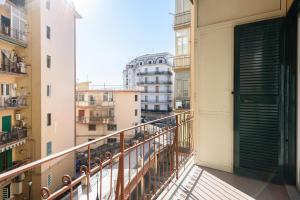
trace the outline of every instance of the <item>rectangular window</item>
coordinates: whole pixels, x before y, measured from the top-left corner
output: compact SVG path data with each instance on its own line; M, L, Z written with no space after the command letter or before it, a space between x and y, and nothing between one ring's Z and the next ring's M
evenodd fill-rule
M51 56L49 55L47 55L47 68L51 68Z
M51 85L47 85L47 96L50 97L51 95Z
M117 139L115 138L108 138L107 141L109 143L116 143L117 141Z
M156 96L156 102L159 102L159 96Z
M138 95L135 95L135 102L139 101L138 100Z
M89 124L88 129L90 131L96 131L96 125L94 124Z
M107 126L107 130L110 131L116 131L117 129L117 125L115 124L108 124Z
M50 9L50 0L46 0L46 7L49 11Z
M113 92L105 92L103 96L103 101L106 102L113 102Z
M148 86L145 86L144 88L145 92L148 92Z
M160 92L159 91L159 86L156 86L155 89L156 93Z
M84 99L85 99L83 94L79 94L78 97L79 101L84 101Z
M148 110L148 105L146 104L145 106L145 110Z
M47 143L47 148L46 146L47 150L46 148L47 156L48 156L52 154L52 142L50 141L48 142Z
M138 109L135 109L135 116L138 116Z
M156 82L158 85L159 81L159 77L156 77Z
M50 26L47 26L46 29L46 33L47 39L50 39L51 37L51 30Z
M48 113L47 116L47 126L51 126L52 119L51 118L51 113Z
M158 111L160 110L160 105L155 105L155 110Z
M159 67L156 67L156 72L159 72Z

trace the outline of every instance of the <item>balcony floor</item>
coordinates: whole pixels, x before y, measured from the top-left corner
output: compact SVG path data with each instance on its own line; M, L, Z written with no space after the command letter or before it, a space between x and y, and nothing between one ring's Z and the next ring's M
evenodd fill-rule
M157 198L160 199L192 199L190 200L207 199L242 200L247 199L270 200L277 200L300 199L300 194L295 186L290 186L278 185L264 182L239 176L229 173L207 168L194 165L188 169L188 172L184 172L177 182L172 182L168 189Z

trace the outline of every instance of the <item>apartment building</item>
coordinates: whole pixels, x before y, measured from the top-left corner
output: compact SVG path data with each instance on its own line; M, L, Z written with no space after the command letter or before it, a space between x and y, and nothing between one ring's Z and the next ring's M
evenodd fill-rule
M175 74L174 95L174 105L175 111L181 111L190 109L190 75L191 59L190 55L191 41L190 34L191 36L191 2L188 0L175 0L175 13L174 20L175 42L175 46L174 69Z
M111 87L93 86L88 82L77 83L76 98L76 145L82 144L100 137L105 136L116 131L140 124L141 120L141 94L142 90L137 87L129 89L125 89L116 87L117 86ZM128 143L136 138L136 133L133 132L125 136ZM102 145L117 143L118 138L110 138Z
M75 21L79 16L70 2L62 0L8 0L0 2L1 25L0 32L1 63L0 68L0 158L0 173L15 168L28 162L40 159L67 148L74 146L75 142L74 134L75 130L75 28ZM74 157L70 157L54 161L50 164L44 165L29 173L25 173L1 184L0 199L17 198L20 194L28 196L29 189L33 199L37 199L41 196L38 188L47 186L51 190L61 185L61 165L74 162ZM70 165L68 172L72 177L74 174L74 166Z
M173 73L172 55L168 53L159 53L157 54L149 54L142 56L138 57L131 61L126 65L126 68L123 72L123 80L124 86L128 88L133 87L139 86L144 88L144 89L141 95L141 100L142 118L146 120L151 120L166 116L172 113L173 91L174 71Z

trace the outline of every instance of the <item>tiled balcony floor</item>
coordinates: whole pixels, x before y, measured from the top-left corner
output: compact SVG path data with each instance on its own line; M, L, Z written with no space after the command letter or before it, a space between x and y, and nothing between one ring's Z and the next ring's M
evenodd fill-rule
M300 194L294 186L286 186L267 183L260 181L239 176L229 173L193 165L190 169L187 168L188 172L182 174L178 181L172 182L166 193L161 194L158 199L174 199L178 200L185 199L189 199L194 200L203 199L216 200L214 199L229 200L244 200L248 199L269 200L277 200L300 199Z

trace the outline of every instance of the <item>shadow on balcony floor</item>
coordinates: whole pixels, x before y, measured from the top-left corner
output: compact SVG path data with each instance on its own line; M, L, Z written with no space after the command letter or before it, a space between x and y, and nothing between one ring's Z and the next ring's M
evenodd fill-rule
M190 168L188 173L186 173L175 182L169 190L167 194L160 199L189 199L193 200L204 199L238 200L254 199L263 200L279 200L300 199L300 194L294 186L286 186L273 184L238 176L233 174L207 168L196 166L195 165Z

